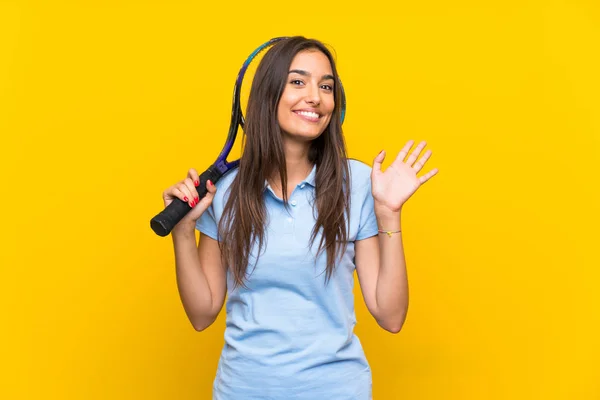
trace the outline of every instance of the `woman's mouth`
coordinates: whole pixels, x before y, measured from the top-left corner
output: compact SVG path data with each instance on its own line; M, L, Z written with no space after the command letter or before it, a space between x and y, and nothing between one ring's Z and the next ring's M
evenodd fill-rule
M312 111L308 111L298 110L297 111L293 111L294 113L303 119L310 122L318 122L321 116L317 113Z

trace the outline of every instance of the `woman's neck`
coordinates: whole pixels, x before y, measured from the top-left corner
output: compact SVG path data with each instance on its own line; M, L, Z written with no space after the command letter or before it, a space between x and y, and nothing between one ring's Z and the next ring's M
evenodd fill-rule
M302 143L296 143L293 145L290 143L284 143L285 158L287 175L287 193L289 198L295 187L309 175L313 167L313 163L309 161L308 154L309 154L310 144ZM283 198L281 188L280 180L278 171L274 171L273 177L268 181L277 195Z

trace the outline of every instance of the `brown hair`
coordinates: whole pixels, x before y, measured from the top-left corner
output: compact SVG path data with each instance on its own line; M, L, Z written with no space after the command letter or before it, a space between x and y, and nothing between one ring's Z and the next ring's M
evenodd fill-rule
M295 55L304 50L314 50L322 52L329 59L334 77L334 94L335 106L328 126L320 136L311 142L308 160L316 165L315 189L316 221L310 240L312 246L320 230L322 234L317 253L327 252L327 281L332 275L336 258L342 255L347 242L346 217L350 212L348 179L349 175L346 150L341 124L341 90L333 56L324 44L319 41L298 36L277 42L265 54L257 68L250 92L247 109L244 145L237 173L230 187L230 195L226 203L219 225L221 252L224 264L230 268L236 285L245 285L249 256L254 244L258 243L259 254L263 247L267 212L264 200L265 181L279 172L285 207L289 207L287 196L287 176L281 129L277 119L277 108L288 78L289 68Z

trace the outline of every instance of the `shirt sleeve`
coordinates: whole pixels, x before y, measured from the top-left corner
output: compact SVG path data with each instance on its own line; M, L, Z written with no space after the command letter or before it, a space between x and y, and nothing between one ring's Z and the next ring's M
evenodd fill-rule
M196 229L201 232L215 240L218 240L218 225L216 221L214 209L212 203L207 209L200 217L196 222Z
M370 176L362 189L362 198L363 200L361 208L359 226L356 238L357 241L378 235L378 226L376 216L374 210L374 200L372 195L371 182Z

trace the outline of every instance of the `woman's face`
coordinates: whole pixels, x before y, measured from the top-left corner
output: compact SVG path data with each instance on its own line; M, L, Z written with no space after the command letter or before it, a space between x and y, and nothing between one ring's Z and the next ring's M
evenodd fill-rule
M286 84L278 105L277 115L279 124L285 136L294 140L311 141L321 135L329 123L334 107L334 79L330 62L326 55L317 50L305 50L297 54L292 61Z

